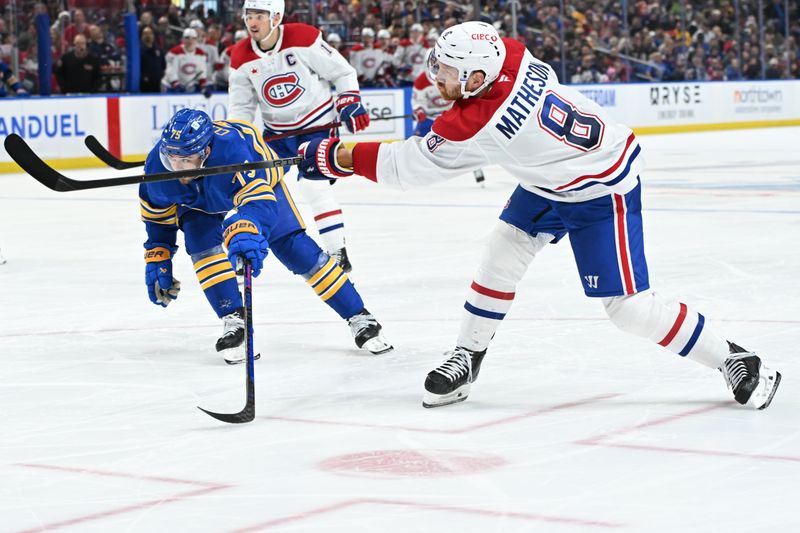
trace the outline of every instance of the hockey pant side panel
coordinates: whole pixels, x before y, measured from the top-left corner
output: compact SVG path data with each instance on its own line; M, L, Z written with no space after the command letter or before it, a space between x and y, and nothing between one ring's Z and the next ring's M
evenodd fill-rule
M302 276L320 298L343 318L347 319L361 311L364 307L363 301L344 271L339 267L335 260L322 251L315 241L309 237L305 231L298 231L270 242L270 246L276 258L295 274Z
M689 308L686 304L673 300L666 300L651 289L631 295L609 297L601 299L606 311L613 324L623 331L642 337L647 338L673 352L711 368L719 368L729 354L728 343L710 327L703 315Z
M489 238L473 281L467 295L457 345L476 351L485 350L501 322L508 312L514 299L516 286L522 278L535 255L548 243L555 238L552 234L540 233L535 237L503 221L498 221Z
M210 214L194 210L189 210L180 217L180 226L184 233L187 252L191 257L196 274L202 290L218 317L222 317L232 312L243 305L241 295L238 288L235 273L222 245L222 216Z

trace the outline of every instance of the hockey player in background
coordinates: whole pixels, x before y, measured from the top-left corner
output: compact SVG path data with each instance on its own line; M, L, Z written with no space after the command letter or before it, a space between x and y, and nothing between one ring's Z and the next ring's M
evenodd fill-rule
M200 285L213 309L223 322L223 334L216 343L216 349L230 365L245 360L243 307L233 267L238 257L250 260L254 276L258 276L269 249L293 273L302 276L319 297L348 323L357 346L377 355L392 350L381 334L381 324L365 309L362 299L342 269L306 234L303 222L284 183L282 167L212 176L141 184L139 190L142 217L148 234L145 244L146 282L150 299L153 303L165 307L179 295L180 283L172 277L172 259L177 249L177 232L183 230L186 249L192 260ZM212 121L204 111L183 109L175 114L164 128L160 140L146 158L145 174L276 159L276 154L264 143L259 131L251 124L241 121Z
M401 40L393 53L392 63L398 74L398 79L400 86L408 86L413 85L420 75L426 71L425 65L429 50L426 42L423 38L423 27L419 23L411 24L409 31L409 38Z
M519 41L500 38L493 26L482 22L468 22L444 30L429 58L429 69L443 98L454 101L453 107L437 118L430 133L398 143L359 143L349 150L335 137L301 146L302 165L308 176L343 177L354 173L380 183L407 188L438 182L488 164L499 164L520 182L506 204L487 245L468 294L457 344L426 378L424 407L435 407L465 400L478 375L491 338L511 307L518 283L536 254L568 235L585 295L599 299L613 324L622 330L652 340L668 350L721 372L736 401L758 410L768 407L780 382L780 373L766 367L757 355L719 336L700 314L683 303L662 297L650 288L643 240L640 175L642 168L641 148L630 128L615 123L600 106L569 87L560 85L551 67L532 56Z
M169 50L166 55L166 69L162 83L166 88L166 92L180 93L187 92L196 92L207 91L206 87L208 74L207 69L207 57L205 53L197 44L197 32L193 28L188 28L183 31L182 38L182 43Z
M255 110L259 110L265 127L264 138L280 133L290 133L336 121L342 122L350 133L362 132L369 124L369 115L362 103L355 71L341 55L324 41L319 30L309 25L297 23L281 25L284 12L284 0L244 0L243 16L250 38L237 42L231 52L228 117L252 122ZM319 233L325 248L347 273L352 267L346 251L343 213L329 183L303 179L302 170L297 177L303 198L310 204ZM306 135L297 135L270 142L270 146L282 157L294 156L300 143L328 137L329 133L324 131ZM331 84L335 89L335 98L331 92Z

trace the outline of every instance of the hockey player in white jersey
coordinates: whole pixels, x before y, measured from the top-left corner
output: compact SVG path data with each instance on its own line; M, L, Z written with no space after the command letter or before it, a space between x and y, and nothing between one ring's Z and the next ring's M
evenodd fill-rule
M413 85L418 77L426 71L425 64L429 53L429 49L423 36L423 28L421 24L416 23L411 25L408 39L402 39L393 53L392 62L398 73L398 79L401 86L408 86Z
M255 110L259 110L265 127L264 138L280 133L290 133L340 120L351 134L363 130L369 125L369 116L362 103L355 71L341 55L324 41L319 30L309 25L297 23L281 25L284 12L284 0L244 0L243 16L250 37L235 44L232 50L229 83L229 118L252 121ZM334 196L329 183L304 179L301 171L297 180L304 198L311 206L320 236L328 253L335 258L347 273L351 267L345 246L344 221L341 207ZM327 131L289 137L268 143L281 157L295 156L299 143L329 136ZM331 92L331 84L335 90L335 97Z
M182 43L169 50L165 56L166 66L164 77L162 83L166 88L166 92L209 92L206 88L208 74L207 65L207 57L205 53L197 44L197 32L191 28L186 28L182 36Z
M721 372L736 401L758 410L768 407L780 382L780 373L766 367L757 355L721 337L706 322L704 316L681 302L662 297L651 289L644 252L640 191L641 149L631 129L612 121L602 108L573 89L559 84L553 69L532 56L520 42L500 38L491 24L468 22L447 29L441 34L429 59L429 68L443 97L454 101L453 107L435 120L432 131L424 138L412 137L400 143L359 143L349 150L335 137L301 146L302 165L308 176L341 177L356 173L379 183L408 188L438 182L488 164L498 164L520 181L504 208L467 294L459 337L443 363L426 376L424 407L435 407L465 400L479 373L489 342L514 301L516 286L537 253L568 235L585 295L599 299L612 322L622 330L648 339L684 357Z

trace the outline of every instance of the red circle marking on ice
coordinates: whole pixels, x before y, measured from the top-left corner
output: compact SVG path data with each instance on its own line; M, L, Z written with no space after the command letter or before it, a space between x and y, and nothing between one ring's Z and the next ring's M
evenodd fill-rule
M319 467L324 470L360 474L383 474L407 476L449 476L470 474L499 467L508 464L506 460L496 456L471 451L437 450L414 451L410 450L376 450L331 457L320 462Z

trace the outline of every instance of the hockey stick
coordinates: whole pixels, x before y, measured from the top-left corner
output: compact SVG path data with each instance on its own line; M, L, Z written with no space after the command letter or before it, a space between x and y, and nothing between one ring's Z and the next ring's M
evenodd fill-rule
M94 136L90 135L84 139L85 146L99 159L112 168L119 170L124 170L144 165L144 161L124 161L111 154ZM342 123L337 121L305 129L279 133L264 138L265 142L270 142L285 138L310 134L340 127ZM379 117L370 120L377 121L413 118L413 115L399 115L395 116Z
M252 301L252 267L249 261L245 260L244 265L244 294L245 328L246 366L246 404L240 412L229 414L212 412L197 406L200 410L218 420L228 423L234 424L250 422L255 418L254 355L253 332Z
M111 153L92 135L88 135L84 140L86 147L100 160L107 165L117 170L124 170L144 165L144 161L133 161L127 162L119 159Z
M4 142L5 149L11 157L21 168L35 179L52 190L60 192L101 188L132 184L165 181L182 178L193 178L261 169L280 167L302 163L303 157L296 157L231 165L226 165L157 173L128 176L87 181L73 180L54 169L41 159L19 135L12 134L7 136Z

